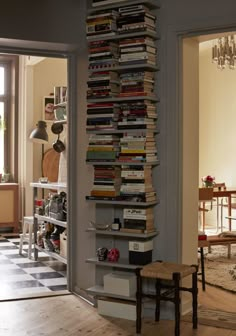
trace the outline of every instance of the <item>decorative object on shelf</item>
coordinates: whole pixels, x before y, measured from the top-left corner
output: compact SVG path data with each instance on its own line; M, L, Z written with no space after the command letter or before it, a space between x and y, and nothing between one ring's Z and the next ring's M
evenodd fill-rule
M203 177L202 178L203 186L206 187L213 187L215 179L216 178L210 175L208 175Z
M111 224L109 223L96 223L92 221L89 222L91 226L97 230L109 230L111 226Z
M119 231L121 228L121 223L119 218L114 218L114 220L112 224L111 225L111 229L115 231Z
M55 120L54 109L54 96L47 96L43 97L43 120L48 121L53 121Z
M107 259L108 257L108 261L113 262L118 262L120 255L120 253L118 249L116 248L111 248L108 252Z
M235 62L236 56L236 48L235 35L230 35L218 39L213 42L214 43L212 47L212 62L217 64L217 67L222 70L226 68L227 65L230 69L235 69L236 65L236 60Z
M98 258L99 261L105 261L107 258L108 253L108 249L105 247L99 247L96 252L96 254Z

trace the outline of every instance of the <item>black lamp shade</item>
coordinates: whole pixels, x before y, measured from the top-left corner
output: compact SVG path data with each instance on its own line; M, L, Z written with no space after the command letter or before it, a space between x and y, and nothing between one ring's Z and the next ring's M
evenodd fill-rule
M48 135L46 129L47 125L45 121L38 121L37 126L31 133L29 139L33 141L34 142L44 144L48 143Z

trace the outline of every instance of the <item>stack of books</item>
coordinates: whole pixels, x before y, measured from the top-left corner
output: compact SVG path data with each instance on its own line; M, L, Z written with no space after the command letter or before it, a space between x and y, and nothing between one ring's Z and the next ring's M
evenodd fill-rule
M150 102L143 100L144 101L139 101L133 102L121 103L119 109L119 117L117 127L119 129L146 129L152 131L156 129L157 125L157 118L156 105Z
M110 10L112 11L104 12L100 12L93 15L89 15L87 18L87 23L86 27L87 35L87 39L92 39L97 36L101 37L108 36L113 36L116 34L117 28L117 22L118 12L114 10Z
M154 40L152 38L148 37L136 37L138 38L120 40L119 45L120 52L119 63L120 65L124 65L145 64L156 65L156 55L157 53Z
M118 44L114 42L104 40L101 40L97 41L89 42L89 70L93 70L100 69L108 70L118 65L119 53Z
M93 187L90 194L90 199L96 199L100 200L107 199L115 199L119 195L121 182L121 169L120 167L112 166L99 166L95 165L94 168L94 178Z
M120 147L119 142L119 137L115 135L107 135L103 134L99 135L95 134L91 134L89 138L89 144L87 149L86 158L87 162L94 162L98 161L101 162L105 162L116 161L116 160L118 156Z
M152 166L131 166L122 166L121 176L122 180L120 190L120 199L122 200L136 202L149 202L156 201L156 193L153 186L152 181Z
M120 149L118 161L123 162L141 163L148 162L152 162L157 161L157 151L155 139L153 133L142 134L130 134L128 133L123 135L120 139Z
M156 17L152 14L150 12L148 8L144 5L140 4L141 5L134 5L122 7L119 8L119 17L117 20L117 25L118 31L121 35L123 33L138 32L142 31L155 32L155 27Z
M113 103L89 103L87 106L87 125L86 127L87 131L100 130L113 130L117 128L117 124L119 116L119 112L118 105Z
M134 208L124 208L123 211L123 226L120 230L120 231L130 233L148 233L153 232L155 231L154 220L154 211L152 207L144 209Z
M132 71L134 72L129 72L121 74L120 77L120 92L119 96L122 97L143 96L154 96L154 75L152 72L144 71Z

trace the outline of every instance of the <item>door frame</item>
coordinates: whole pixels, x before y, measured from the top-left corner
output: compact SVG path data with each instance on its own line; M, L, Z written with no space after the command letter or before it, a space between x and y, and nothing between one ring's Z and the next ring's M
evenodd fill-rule
M72 223L77 222L73 219L76 215L77 191L76 193L75 173L74 175L75 168L71 163L75 162L72 159L75 152L75 146L74 139L76 139L77 129L77 102L76 98L77 86L77 50L74 45L72 46L64 44L30 41L32 42L13 40L9 39L5 40L0 38L0 53L8 54L12 54L20 56L37 56L59 58L67 59L67 73L68 77L67 81L68 85L68 103L67 116L68 114L67 122L68 136L67 159L67 188L68 208L67 221L72 225L68 225L68 248L67 277L67 287L68 291L73 292L73 286L72 276L73 268L73 260L72 246L73 244ZM22 120L18 122L22 127ZM24 125L24 129L26 132L26 128ZM26 140L24 145L26 148ZM31 47L28 47L30 43Z

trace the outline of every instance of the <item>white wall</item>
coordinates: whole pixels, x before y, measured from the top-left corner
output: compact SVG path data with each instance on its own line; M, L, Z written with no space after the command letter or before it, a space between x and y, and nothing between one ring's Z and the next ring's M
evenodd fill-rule
M224 70L219 70L216 64L211 63L211 53L212 41L200 43L199 71L200 79L200 100L199 104L200 118L200 132L199 136L200 142L199 179L199 184L201 184L201 177L209 174L215 176L217 182L226 182L227 187L236 187L236 96L236 70L231 70L227 68Z
M24 168L20 174L24 174L25 178L21 180L24 185L23 188L25 191L24 203L23 201L25 215L32 215L32 208L33 204L32 199L32 191L29 186L30 182L35 181L42 175L41 170L41 160L42 156L41 154L42 146L39 144L32 144L28 138L31 132L36 126L38 120L42 120L43 116L43 97L51 94L54 90L54 86L67 86L67 62L65 59L51 58L44 58L46 59L35 65L23 65L23 70L26 66L25 91L26 99L26 113L23 107L21 107L23 113L25 113L25 117L22 122L26 127L26 132L24 129L24 134L22 135L26 144L23 141L22 146L25 146L25 155L20 156L22 160L27 162L23 162ZM51 132L51 123L47 121L47 131L49 135L49 141L48 145L45 145L45 151L52 147L52 143L58 137ZM66 137L65 130L61 135L61 139Z

